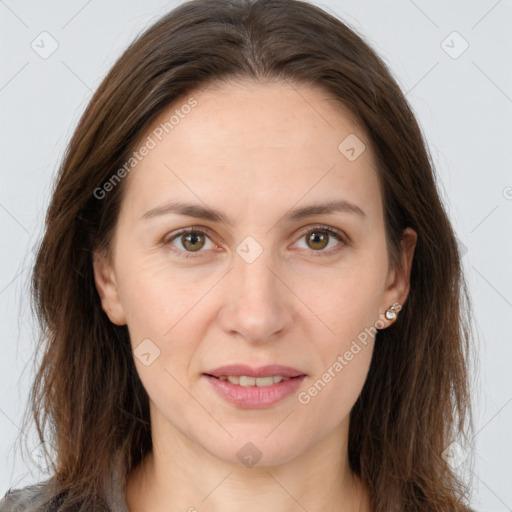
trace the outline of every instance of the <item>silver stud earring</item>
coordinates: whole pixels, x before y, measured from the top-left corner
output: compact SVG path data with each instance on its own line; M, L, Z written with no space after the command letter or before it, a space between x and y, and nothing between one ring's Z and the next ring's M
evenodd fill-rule
M394 306L392 306L386 310L385 315L386 319L393 321L395 321L397 317L397 311L396 311Z

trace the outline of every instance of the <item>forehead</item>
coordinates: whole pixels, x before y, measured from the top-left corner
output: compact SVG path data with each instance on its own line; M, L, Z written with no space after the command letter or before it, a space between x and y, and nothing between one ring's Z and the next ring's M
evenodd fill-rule
M132 210L136 213L169 200L188 198L233 208L235 213L242 209L283 208L292 206L303 198L305 202L344 198L365 206L367 215L378 215L382 207L375 159L366 134L356 122L350 112L322 90L316 87L278 82L262 84L246 81L201 88L181 98L159 115L142 139L142 143L151 139L153 148L141 160L130 174L125 200L132 204Z

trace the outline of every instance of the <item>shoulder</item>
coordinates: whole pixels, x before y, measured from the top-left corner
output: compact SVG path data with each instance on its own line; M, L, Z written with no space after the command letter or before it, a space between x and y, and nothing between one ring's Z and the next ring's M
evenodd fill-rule
M42 506L49 501L49 481L44 481L21 488L15 489L10 488L0 500L0 512L34 512L38 511L43 512L51 512L52 508L48 506Z

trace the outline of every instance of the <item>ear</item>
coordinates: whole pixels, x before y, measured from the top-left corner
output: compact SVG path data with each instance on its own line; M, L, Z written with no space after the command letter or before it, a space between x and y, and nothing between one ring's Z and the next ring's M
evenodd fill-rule
M93 269L96 288L100 297L102 308L112 322L117 325L126 325L126 320L120 299L118 287L115 274L112 265L106 255L102 252L98 251L93 251Z
M380 318L385 322L387 327L395 321L385 319L385 312L391 306L398 303L400 306L396 307L397 312L404 304L408 296L410 288L410 276L413 258L417 240L417 232L409 227L404 230L401 245L402 271L394 269L391 273L381 306L381 314Z

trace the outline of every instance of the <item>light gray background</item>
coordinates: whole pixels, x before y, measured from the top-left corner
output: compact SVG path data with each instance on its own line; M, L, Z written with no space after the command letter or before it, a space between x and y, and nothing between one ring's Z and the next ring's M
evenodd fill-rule
M407 95L426 136L441 179L440 188L459 239L467 251L463 260L476 316L480 372L474 374L476 407L476 444L472 506L480 512L512 511L512 437L512 383L510 365L512 358L512 273L510 269L512 250L512 118L512 1L333 0L315 3L337 15L363 34L389 65ZM14 447L33 372L33 350L37 330L29 307L27 287L34 245L39 238L55 172L74 127L91 96L105 74L133 37L179 2L122 0L55 1L0 0L0 181L0 313L1 317L0 418L0 495L10 486L17 487L38 481L45 475L23 463ZM55 53L44 59L31 48L31 43L50 49L50 38L39 35L45 30L59 43ZM25 432L31 446L38 446L32 432ZM459 55L466 41L469 47Z

